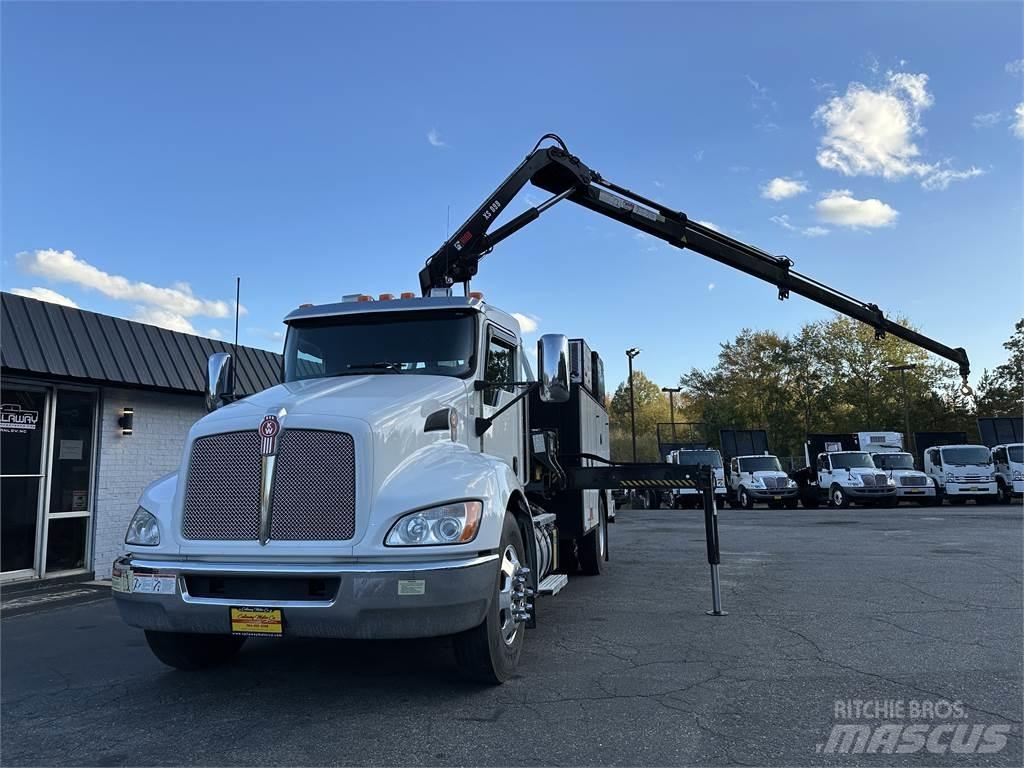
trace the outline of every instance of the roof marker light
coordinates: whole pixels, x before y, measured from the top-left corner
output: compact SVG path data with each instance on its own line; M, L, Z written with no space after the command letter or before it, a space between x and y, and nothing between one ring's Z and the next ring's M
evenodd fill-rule
M477 291L471 291L469 294L470 299L474 299L479 301L483 301L484 297L484 293Z
M406 291L401 293L400 296L401 299L411 299L415 298L415 292Z
M370 295L360 294L357 299L358 302L370 302L374 300Z
M379 295L378 300L383 301L388 301L394 299L394 295L390 293L383 293Z
M312 307L315 305L311 303L303 303L299 305L299 308L302 309Z

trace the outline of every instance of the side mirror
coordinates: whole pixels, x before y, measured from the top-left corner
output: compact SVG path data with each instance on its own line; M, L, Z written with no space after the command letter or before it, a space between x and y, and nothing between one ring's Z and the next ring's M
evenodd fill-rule
M234 396L234 377L232 356L228 353L221 352L212 354L208 360L205 401L207 410L211 412L233 400Z
M564 403L570 399L569 369L569 346L567 336L560 334L543 334L537 342L537 354L539 389L539 396L542 402L555 403Z

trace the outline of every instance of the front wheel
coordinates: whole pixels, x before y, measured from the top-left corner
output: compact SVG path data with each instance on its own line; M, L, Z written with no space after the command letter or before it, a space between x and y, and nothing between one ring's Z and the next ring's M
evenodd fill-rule
M1000 482L998 486L998 501L1002 504L1012 504L1013 498L1012 489L1004 482Z
M227 663L236 655L245 641L245 637L229 635L165 632L146 630L145 637L150 650L161 662L176 669L189 671L212 668Z
M842 509L845 509L849 507L850 503L849 497L846 495L841 486L837 485L833 485L830 491L830 500L834 507Z
M754 504L753 498L750 495L746 488L741 486L739 490L738 499L739 497L739 505L744 509L749 510L753 508Z
M797 497L792 499L788 499L784 501L785 508L790 510L797 509L798 505L798 501Z
M522 535L512 515L506 512L499 549L500 558L493 596L484 621L478 626L454 636L454 647L457 664L467 676L482 683L494 685L503 683L510 677L518 663L524 643L525 623L521 614L528 599L522 595L525 585L519 583L520 569L526 562Z

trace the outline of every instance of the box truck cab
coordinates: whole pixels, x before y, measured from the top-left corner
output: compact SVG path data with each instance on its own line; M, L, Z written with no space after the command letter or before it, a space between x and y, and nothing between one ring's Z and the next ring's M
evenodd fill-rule
M997 501L998 490L991 450L982 445L961 444L931 447L924 453L924 469L936 486L939 496L948 499L951 504L962 504L972 499L981 504Z
M668 461L680 465L711 465L715 479L715 492L716 502L720 508L724 507L726 494L725 472L721 454L716 448L690 450L684 449L674 450L669 454ZM673 488L673 507L680 509L694 509L700 507L702 503L702 497L698 488Z
M1024 495L1024 443L1013 443L1015 444L997 445L992 449L992 453L999 495L1001 500L1005 503L1011 503L1014 497L1018 498Z
M751 509L756 502L767 503L769 507L777 509L784 506L790 510L798 506L798 486L783 470L777 457L773 455L736 456L730 460L727 481L727 491L728 501L731 506Z
M559 437L573 453L608 457L607 413L590 391L569 382L569 340L549 333L537 342L539 377L532 375L516 318L475 296L411 298L356 296L336 304L302 307L287 316L282 383L245 399L233 398L231 357L222 353L209 359L208 404L212 411L190 429L178 471L154 483L143 494L113 570L114 599L126 623L145 629L150 648L161 661L181 669L211 666L231 658L247 636L274 637L284 635L370 639L453 635L457 661L472 676L491 683L507 680L518 661L535 591L541 591L561 549L585 573L600 573L606 554L607 497L604 490L566 490L539 507L527 486L541 472L535 463ZM564 429L548 433L546 420L558 420Z
M913 457L910 453L899 451L872 452L872 459L876 467L884 472L895 482L897 499L917 502L923 505L934 504L936 497L936 488L926 473L915 469Z
M877 469L869 453L865 451L839 451L820 453L817 458L816 469L818 486L821 492L825 492L831 505L838 508L848 508L852 501L861 504L882 504L893 507L898 501L896 493L896 482L884 472Z

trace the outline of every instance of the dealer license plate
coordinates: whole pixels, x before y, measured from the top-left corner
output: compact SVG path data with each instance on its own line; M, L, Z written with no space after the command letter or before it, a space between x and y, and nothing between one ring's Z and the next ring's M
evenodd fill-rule
M777 501L781 501L782 499L782 497L778 495L774 496L773 495L773 500Z
M282 610L277 608L255 607L230 607L231 634L246 636L279 637L283 635L283 625Z
M923 494L924 492L923 490L917 489L906 490L907 495L919 494Z

